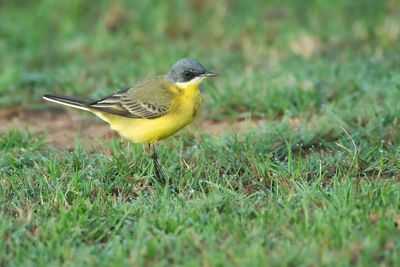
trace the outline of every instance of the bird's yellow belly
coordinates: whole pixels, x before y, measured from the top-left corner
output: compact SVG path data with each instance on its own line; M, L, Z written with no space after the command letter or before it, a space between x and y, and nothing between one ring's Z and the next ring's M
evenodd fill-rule
M187 92L181 96L175 99L171 105L170 112L163 116L153 119L135 119L109 114L99 114L95 112L95 114L110 124L111 129L115 130L122 136L135 143L153 143L166 138L174 134L192 122L198 114L201 109L201 97L198 88L192 92Z

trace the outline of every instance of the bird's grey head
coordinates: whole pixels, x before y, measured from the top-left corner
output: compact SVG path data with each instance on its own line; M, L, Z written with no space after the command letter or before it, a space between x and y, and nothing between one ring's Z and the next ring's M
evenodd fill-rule
M208 71L207 69L198 62L190 58L184 58L179 60L174 64L169 72L166 76L167 79L175 83L185 83L189 82L193 80L202 80L203 78L216 76L216 73Z

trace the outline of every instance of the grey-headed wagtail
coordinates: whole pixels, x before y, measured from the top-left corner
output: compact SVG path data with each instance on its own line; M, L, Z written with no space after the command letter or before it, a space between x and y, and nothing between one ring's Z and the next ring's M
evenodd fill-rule
M142 82L133 87L126 88L100 100L94 101L87 101L68 96L44 95L43 98L49 101L83 110L92 112L103 120L109 123L111 129L115 130L122 136L135 143L148 143L150 148L153 150L152 157L158 179L165 183L165 177L159 163L155 147L155 143L168 137L176 133L194 120L201 110L202 101L199 86L203 79L216 76L216 73L209 71L198 62L190 58L184 58L177 61L166 75L153 78Z

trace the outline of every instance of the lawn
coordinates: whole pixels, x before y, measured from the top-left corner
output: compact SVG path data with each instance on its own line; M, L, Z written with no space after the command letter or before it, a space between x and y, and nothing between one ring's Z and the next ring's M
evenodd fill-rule
M400 266L400 23L400 3L394 0L276 1L120 1L27 1L0 1L0 240L0 266L351 266ZM90 125L100 125L93 129L107 128L91 116L67 109L58 109L40 99L43 93L64 94L93 99L105 96L145 78L165 73L176 60L186 56L193 57L220 76L203 84L204 106L202 114L194 125L158 145L159 158L166 174L178 192L174 194L157 182L151 159L141 145L134 145L113 135L98 134L89 141L85 137ZM66 118L72 118L68 123L85 122L86 127L63 127L71 134L56 145L49 141ZM13 115L16 109L36 128L27 128L27 120L19 119L16 125Z

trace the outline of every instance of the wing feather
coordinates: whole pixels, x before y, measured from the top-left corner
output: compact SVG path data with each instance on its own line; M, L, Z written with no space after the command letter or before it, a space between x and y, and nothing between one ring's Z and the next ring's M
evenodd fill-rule
M165 115L168 111L174 94L168 89L173 85L162 77L158 77L142 83L133 88L127 88L107 97L94 102L89 105L93 109L121 116L133 118L140 118L153 119Z

